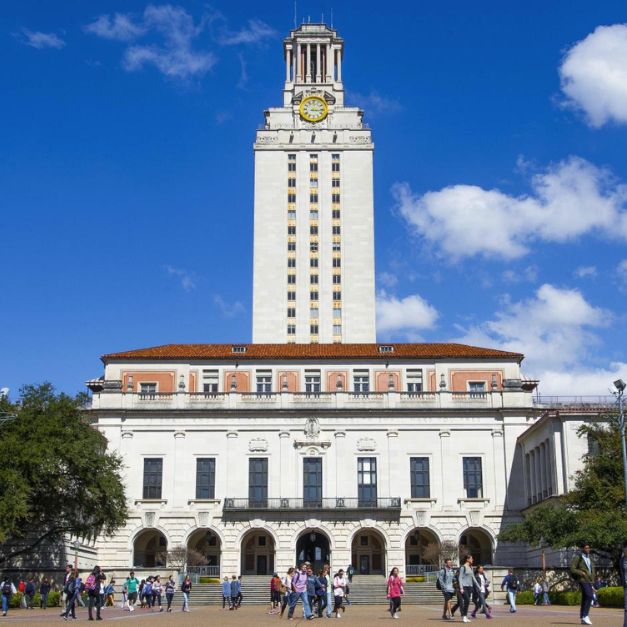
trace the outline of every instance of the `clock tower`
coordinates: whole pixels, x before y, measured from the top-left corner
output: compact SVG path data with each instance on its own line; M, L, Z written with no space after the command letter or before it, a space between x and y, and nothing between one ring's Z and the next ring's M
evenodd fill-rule
M253 343L372 343L376 341L375 322L373 204L373 148L371 131L362 124L363 112L356 107L345 107L342 75L343 41L334 30L323 24L303 24L284 39L285 82L282 107L265 110L265 126L256 132L255 156L253 319Z

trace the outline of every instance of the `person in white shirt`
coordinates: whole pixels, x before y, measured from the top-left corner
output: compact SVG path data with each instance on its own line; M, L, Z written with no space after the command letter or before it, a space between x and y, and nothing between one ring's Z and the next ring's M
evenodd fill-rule
M540 605L542 593L542 585L541 585L539 580L536 580L533 587L534 603L534 605Z
M335 599L334 611L336 615L336 618L341 618L340 610L342 609L343 600L345 596L345 592L347 584L347 580L343 569L340 569L333 579L334 601Z

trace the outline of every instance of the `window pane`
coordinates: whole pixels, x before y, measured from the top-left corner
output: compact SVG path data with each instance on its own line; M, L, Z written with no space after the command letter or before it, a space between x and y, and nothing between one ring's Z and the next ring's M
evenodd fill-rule
M161 499L162 495L162 474L163 460L160 458L144 458L144 471L143 494L143 499Z
M196 488L196 499L213 499L215 496L215 458L197 458L197 465Z
M467 498L483 498L482 481L482 476L481 457L463 457L463 465L464 487Z
M425 457L411 457L410 462L411 490L411 498L430 498L429 464L429 459Z

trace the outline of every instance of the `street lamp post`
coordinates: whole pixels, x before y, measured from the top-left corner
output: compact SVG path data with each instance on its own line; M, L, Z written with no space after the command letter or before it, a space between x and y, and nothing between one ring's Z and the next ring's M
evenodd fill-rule
M617 390L616 394L619 412L619 428L621 441L623 468L624 494L626 510L627 508L627 451L625 437L625 422L623 402L623 397L625 389L627 385L622 379L614 380L614 386Z

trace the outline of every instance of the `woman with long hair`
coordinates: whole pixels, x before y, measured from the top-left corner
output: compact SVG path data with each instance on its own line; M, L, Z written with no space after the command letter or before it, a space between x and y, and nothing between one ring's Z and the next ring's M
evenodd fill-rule
M392 619L398 619L399 617L398 612L401 605L401 597L404 593L404 581L399 575L399 571L397 567L393 567L387 581L387 597L389 600L389 609Z
M465 623L469 623L470 621L467 616L471 598L474 588L481 588L475 576L473 570L473 556L469 554L464 556L463 563L459 571L459 584L462 595L463 604L461 608L462 622Z

